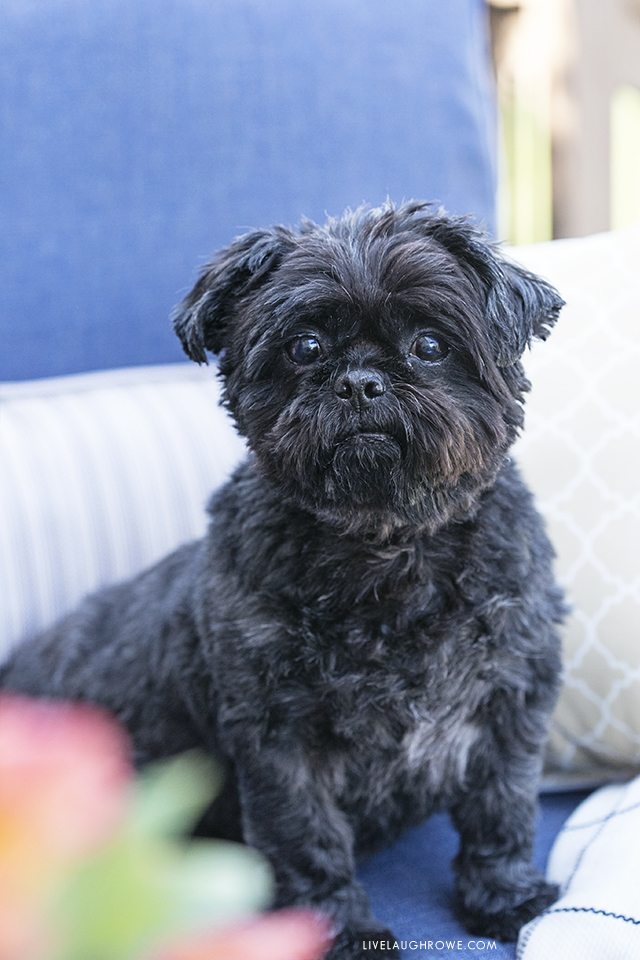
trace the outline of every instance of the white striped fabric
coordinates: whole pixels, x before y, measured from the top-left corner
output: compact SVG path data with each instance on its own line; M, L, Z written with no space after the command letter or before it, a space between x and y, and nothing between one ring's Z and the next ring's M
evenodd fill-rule
M128 577L161 557L180 543L203 534L206 524L205 504L211 491L225 479L242 455L243 445L226 413L219 407L219 389L213 370L188 363L104 372L23 383L0 383L0 663L12 646L35 634L73 607L89 590Z

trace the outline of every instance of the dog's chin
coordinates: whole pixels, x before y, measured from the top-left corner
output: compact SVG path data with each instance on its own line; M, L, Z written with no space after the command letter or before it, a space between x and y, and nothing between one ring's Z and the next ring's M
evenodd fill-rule
M447 478L438 467L445 455L418 444L408 445L397 435L374 428L322 437L318 445L310 430L303 436L285 435L286 444L280 437L276 443L264 442L255 445L262 470L281 496L322 520L349 534L385 537L398 530L408 528L434 531L453 518L462 519L471 511L478 496L493 479L499 465L499 457L475 471L457 471Z
M376 432L360 432L341 439L337 444L327 478L327 487L333 500L346 506L385 509L392 507L397 495L402 472L402 452L400 443L388 434Z
M347 436L338 441L336 445L336 457L348 456L351 450L351 456L371 462L378 458L400 461L402 454L400 444L390 434L372 431L362 431Z

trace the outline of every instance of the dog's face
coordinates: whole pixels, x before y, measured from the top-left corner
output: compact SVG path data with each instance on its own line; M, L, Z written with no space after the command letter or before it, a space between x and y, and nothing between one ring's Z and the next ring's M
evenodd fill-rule
M434 213L426 203L354 211L321 227L307 222L296 232L281 228L249 234L232 244L204 273L175 315L175 327L190 358L205 362L207 350L219 354L227 404L268 478L299 504L348 527L409 524L433 527L469 509L480 491L492 481L522 422L522 393L528 387L518 359L533 336L544 338L563 303L551 286L500 258L487 240L466 221Z

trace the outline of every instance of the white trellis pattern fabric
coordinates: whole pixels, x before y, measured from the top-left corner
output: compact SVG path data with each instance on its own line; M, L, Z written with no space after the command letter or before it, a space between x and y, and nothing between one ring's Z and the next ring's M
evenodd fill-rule
M573 608L565 636L566 683L555 717L548 760L551 771L572 773L577 780L592 782L640 768L640 227L581 239L552 242L510 252L517 260L556 284L567 304L547 344L535 344L525 362L534 387L528 401L526 427L516 455L539 500L558 553L558 573L566 585Z

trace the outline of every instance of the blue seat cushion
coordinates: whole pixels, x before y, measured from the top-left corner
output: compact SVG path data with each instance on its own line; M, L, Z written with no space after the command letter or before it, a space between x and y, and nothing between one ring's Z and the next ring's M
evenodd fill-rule
M458 960L476 960L485 954L495 960L514 960L516 945L497 943L496 947L480 951L472 942L479 939L471 936L456 919L454 912L453 888L454 878L451 862L458 849L457 835L447 816L442 814L431 817L425 824L406 833L394 846L371 857L360 868L360 878L369 894L375 915L390 928L400 941L433 941L431 948L423 951L407 947L402 957L454 957ZM553 842L564 822L586 795L581 791L545 795L541 798L540 813L535 849L535 861L543 870Z
M0 87L2 91L3 149L0 153L3 229L0 233L0 337L11 349L0 350L0 381L182 359L167 317L211 252L250 227L297 222L302 214L318 219L359 203L414 197L438 199L456 213L472 213L492 228L495 197L495 125L484 0L404 0L399 5L382 0L53 0L44 3L7 0L0 6Z

